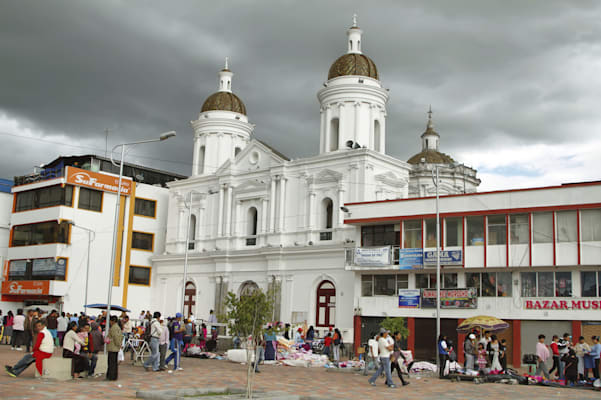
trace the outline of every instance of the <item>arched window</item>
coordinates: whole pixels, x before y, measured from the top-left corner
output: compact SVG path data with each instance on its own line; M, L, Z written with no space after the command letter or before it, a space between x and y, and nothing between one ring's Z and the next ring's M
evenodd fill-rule
M252 295L255 291L259 289L258 285L253 281L245 281L245 282L241 284L239 292L240 297L245 296Z
M236 147L235 150L235 156L236 156L241 152L241 148L240 147Z
M228 85L228 90L231 90L231 81L228 81L227 87Z
M351 52L353 49L353 44L351 40L349 40L349 44Z
M189 250L193 250L195 248L195 244L196 224L196 216L191 214L190 219L189 232L188 239L189 237L188 248Z
M338 150L339 132L339 119L337 118L333 118L330 123L330 149L328 150L333 151Z
M316 315L316 326L321 327L328 327L336 325L335 324L336 290L334 285L331 281L325 280L320 283L317 290Z
M331 199L329 198L324 198L322 202L322 206L323 218L322 228L328 229L332 229L333 211L333 203Z
M378 120L375 120L374 123L374 150L380 152L381 150L380 141L381 143L380 135L381 137L380 130L380 124Z
M204 173L205 155L205 145L201 146L199 153L198 166L199 175Z

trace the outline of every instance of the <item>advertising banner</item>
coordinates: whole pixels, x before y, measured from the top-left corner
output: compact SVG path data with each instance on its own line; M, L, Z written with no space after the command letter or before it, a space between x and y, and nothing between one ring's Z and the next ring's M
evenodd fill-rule
M390 265L390 248L388 245L387 247L369 248L363 248L359 247L355 248L354 261L355 265L362 266L375 266Z
M399 289L399 308L419 308L420 304L420 289Z
M50 285L49 281L2 281L1 292L2 294L11 295L45 295L49 294L49 289Z
M408 249L399 249L399 269L416 269L423 268L423 249L419 248L410 248Z
M441 308L446 309L473 309L477 308L477 288L459 288L455 289L440 289L440 300ZM421 308L436 308L436 289L421 289Z
M99 190L117 193L120 179L117 176L107 175L99 173L68 166L66 169L66 181L67 183ZM121 183L121 195L130 195L132 188L132 179L124 176Z
M449 251L440 251L440 265L455 265L459 266L463 265L462 252L461 250L453 250ZM436 251L424 251L424 259L423 263L427 265L436 265L437 261Z

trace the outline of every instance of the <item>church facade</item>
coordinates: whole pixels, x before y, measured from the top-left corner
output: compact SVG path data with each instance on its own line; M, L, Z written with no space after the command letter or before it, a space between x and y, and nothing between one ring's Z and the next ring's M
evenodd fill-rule
M361 49L362 30L354 22L347 32L347 52L332 64L325 84L317 93L320 111L319 154L304 158L291 160L254 136L254 126L243 102L232 90L232 74L227 63L219 73L219 90L206 99L196 120L191 122L194 130L193 165L190 178L169 183L169 201L165 253L153 257L152 307L168 313L180 311L205 319L211 309L222 312L227 291L239 294L257 287L271 292L274 304L273 320L314 325L319 331L338 326L350 343L353 336L353 318L360 290L360 282L354 272L345 268L345 250L361 242L361 229L344 223L347 203L430 196L435 192L431 170L439 166L441 194L474 193L480 182L474 169L457 163L449 156L439 151L440 135L434 130L430 111L426 129L422 136L422 151L405 162L386 154L386 108L389 96L381 81L375 64ZM187 259L186 282L182 278Z

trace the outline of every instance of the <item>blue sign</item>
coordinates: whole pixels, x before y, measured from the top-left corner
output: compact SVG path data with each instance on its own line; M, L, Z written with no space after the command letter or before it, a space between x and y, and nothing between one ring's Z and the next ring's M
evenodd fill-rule
M420 289L399 289L399 308L419 308L420 304Z
M461 250L452 250L448 251L440 251L440 265L463 265L462 252ZM436 251L424 251L424 264L429 265L436 265L437 261L437 256Z
M419 248L411 248L409 249L399 249L399 269L407 269L422 268L424 263L423 262L423 249Z

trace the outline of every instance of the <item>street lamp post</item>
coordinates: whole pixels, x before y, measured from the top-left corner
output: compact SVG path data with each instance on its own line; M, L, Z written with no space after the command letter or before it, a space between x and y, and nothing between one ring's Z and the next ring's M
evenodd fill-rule
M439 200L439 165L435 165L435 171L432 171L434 183L436 190L436 256L437 260L436 267L436 360L437 370L445 367L440 365L440 358L438 354L438 339L440 336L440 283L440 227Z
M119 144L113 147L111 154L111 163L115 166L119 166L119 175L116 206L113 231L113 243L111 255L110 273L108 283L107 314L105 326L105 337L108 337L111 306L113 279L117 246L118 234L118 227L121 198L121 191L123 172L123 161L124 159L126 146L162 141L166 140L177 135L175 131L171 131L161 134L159 138ZM116 163L113 158L113 153L117 147L121 147L121 156L119 164ZM105 342L104 352L106 355L106 344Z
M96 234L94 230L77 225L72 221L68 221L71 226L79 228L86 231L88 236L87 259L86 273L85 282L85 287L84 312L87 316L88 294L89 273L90 265L90 261L91 243L95 238Z

